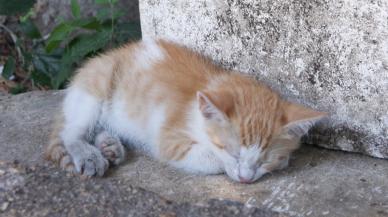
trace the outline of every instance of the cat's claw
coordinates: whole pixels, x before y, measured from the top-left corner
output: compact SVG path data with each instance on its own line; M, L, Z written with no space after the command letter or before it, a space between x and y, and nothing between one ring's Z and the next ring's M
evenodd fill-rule
M60 167L66 171L71 174L73 174L77 173L75 166L70 156L70 155L67 154L63 156L60 161Z

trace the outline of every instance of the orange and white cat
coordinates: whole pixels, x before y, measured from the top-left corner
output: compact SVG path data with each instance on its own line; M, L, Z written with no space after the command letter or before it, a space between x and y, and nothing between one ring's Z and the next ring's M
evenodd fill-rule
M248 183L255 181L267 173L287 166L290 153L299 147L299 138L318 120L325 116L325 113L315 111L296 104L285 101L276 93L266 86L255 80L232 71L225 70L215 65L211 61L188 49L170 42L159 40L145 40L136 43L132 43L89 60L78 72L67 89L61 113L46 153L50 159L58 162L62 168L88 176L102 176L111 164L116 165L124 161L126 156L123 144L129 144L129 147L143 150L158 159L189 172L204 174L214 174L225 173L232 179L239 182Z

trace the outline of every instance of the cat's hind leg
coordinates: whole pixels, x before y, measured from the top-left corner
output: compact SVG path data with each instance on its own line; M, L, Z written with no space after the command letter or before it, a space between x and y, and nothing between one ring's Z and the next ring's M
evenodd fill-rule
M63 142L59 135L60 132L63 128L63 115L58 115L55 120L51 134L49 139L49 143L45 149L44 155L46 159L58 164L60 168L61 168L67 171L67 172L74 173L76 172L75 167L70 155L68 153L65 148L63 144Z

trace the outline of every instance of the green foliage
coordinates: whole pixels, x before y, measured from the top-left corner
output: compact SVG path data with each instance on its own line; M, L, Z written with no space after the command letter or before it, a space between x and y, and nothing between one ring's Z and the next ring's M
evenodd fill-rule
M15 60L11 55L7 60L6 65L5 63L1 76L2 74L3 78L8 79L11 77L14 72L15 68Z
M52 31L46 45L46 50L49 54L51 52L56 48L57 48L64 39L68 37L70 33L72 33L75 29L76 28L68 23L61 23Z
M60 63L61 68L56 76L52 79L53 83L52 84L53 88L57 89L65 82L67 78L71 76L73 67L73 65L79 63L79 61L90 54L92 55L106 46L110 41L111 32L107 31L101 31L93 34L89 34L81 35L72 40L72 44L64 53L61 59L61 65ZM90 40L91 37L94 40Z
M96 55L100 51L114 47L129 41L141 39L140 22L123 22L119 20L125 13L116 8L117 0L95 0L95 3L101 6L96 16L85 18L81 16L81 9L77 0L71 0L71 10L73 18L69 20L65 20L59 23L52 31L47 39L42 37L35 25L28 17L23 19L20 25L20 31L23 35L19 37L19 41L27 40L32 40L33 44L32 48L27 48L21 43L16 43L16 46L22 51L24 62L23 68L29 72L29 78L33 85L44 86L49 88L58 89L64 87L69 78L73 75L75 68L79 66L85 58ZM10 56L9 61L3 71L3 76L11 76L13 72L15 64L15 59ZM17 90L23 90L21 87Z
M98 4L115 4L119 1L117 0L95 0L95 3Z
M37 0L0 0L0 15L13 15L17 14L24 13L28 12L32 6L33 6L36 1Z
M19 84L17 86L10 89L10 93L13 94L17 94L22 93L26 91L26 87L23 86Z
M29 19L28 19L25 21L20 23L20 28L21 32L31 39L36 39L41 38L41 35L39 31L33 22Z
M80 11L80 7L77 0L71 0L71 5L72 13L75 18L80 18L81 16Z

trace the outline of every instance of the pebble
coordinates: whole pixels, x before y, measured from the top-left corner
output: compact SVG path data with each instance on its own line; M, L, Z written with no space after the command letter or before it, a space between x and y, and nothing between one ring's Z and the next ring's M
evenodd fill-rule
M9 204L9 202L5 202L1 204L3 205L0 206L0 210L3 211L4 211L8 208Z

